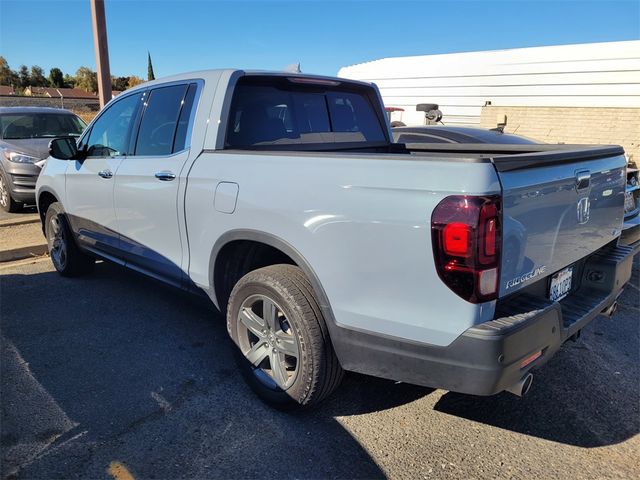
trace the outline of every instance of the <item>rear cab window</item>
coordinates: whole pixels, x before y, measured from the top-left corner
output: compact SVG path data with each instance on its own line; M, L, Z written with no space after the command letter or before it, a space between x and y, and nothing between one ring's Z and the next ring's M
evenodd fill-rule
M246 76L241 78L236 85L232 99L226 136L225 149L276 149L281 148L306 150L348 147L367 147L388 145L386 124L375 106L379 103L375 88L353 83L318 79L311 77Z
M196 83L165 86L156 88L151 90L146 101L135 145L134 156L160 156L167 155L184 150L186 146L186 139L189 121L196 90Z

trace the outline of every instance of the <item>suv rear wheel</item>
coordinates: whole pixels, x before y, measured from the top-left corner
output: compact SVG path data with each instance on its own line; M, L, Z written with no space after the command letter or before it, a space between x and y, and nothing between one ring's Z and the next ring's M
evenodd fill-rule
M273 406L284 409L313 405L327 397L340 383L343 373L331 344L326 325L311 286L301 270L297 267L289 265L273 265L253 271L245 275L235 286L231 294L227 311L227 330L237 347L236 357L244 378L261 399Z

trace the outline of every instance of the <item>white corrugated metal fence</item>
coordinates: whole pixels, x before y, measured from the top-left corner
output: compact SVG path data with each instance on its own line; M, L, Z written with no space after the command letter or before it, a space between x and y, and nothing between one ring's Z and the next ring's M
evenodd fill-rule
M393 119L401 119L407 124L424 124L423 113L414 111L417 103L438 103L444 115L443 122L451 124L479 125L481 107L489 103L496 106L595 107L640 107L640 41L619 42L541 47L435 55L388 58L342 68L337 75L343 77L374 82L380 89L385 105L404 108L406 112L394 114Z

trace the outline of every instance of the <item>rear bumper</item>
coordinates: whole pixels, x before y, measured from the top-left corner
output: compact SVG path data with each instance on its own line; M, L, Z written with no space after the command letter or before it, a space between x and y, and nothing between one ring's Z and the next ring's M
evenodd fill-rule
M564 342L580 330L616 300L631 275L633 251L629 246L605 247L587 259L579 289L560 302L553 302L545 298L522 293L497 306L496 319L471 327L447 347L425 345L338 328L334 325L331 329L333 343L344 369L375 376L474 395L492 395L511 387L530 371L548 361ZM543 354L532 363L521 369L522 362L540 350Z

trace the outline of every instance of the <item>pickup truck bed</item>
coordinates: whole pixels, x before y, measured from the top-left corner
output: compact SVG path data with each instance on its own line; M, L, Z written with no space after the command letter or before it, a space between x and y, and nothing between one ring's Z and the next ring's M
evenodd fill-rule
M508 389L522 395L531 383L531 371L546 362L558 348L600 312L609 313L630 274L632 251L617 245L623 216L625 163L622 148L557 145L405 145L393 143L377 88L371 84L308 75L221 70L186 74L141 85L112 100L78 140L57 139L37 184L38 205L56 269L65 276L89 271L95 257L106 259L182 288L206 293L226 316L228 333L237 347L239 369L260 398L279 406L311 405L323 399L338 385L343 369L484 396Z

